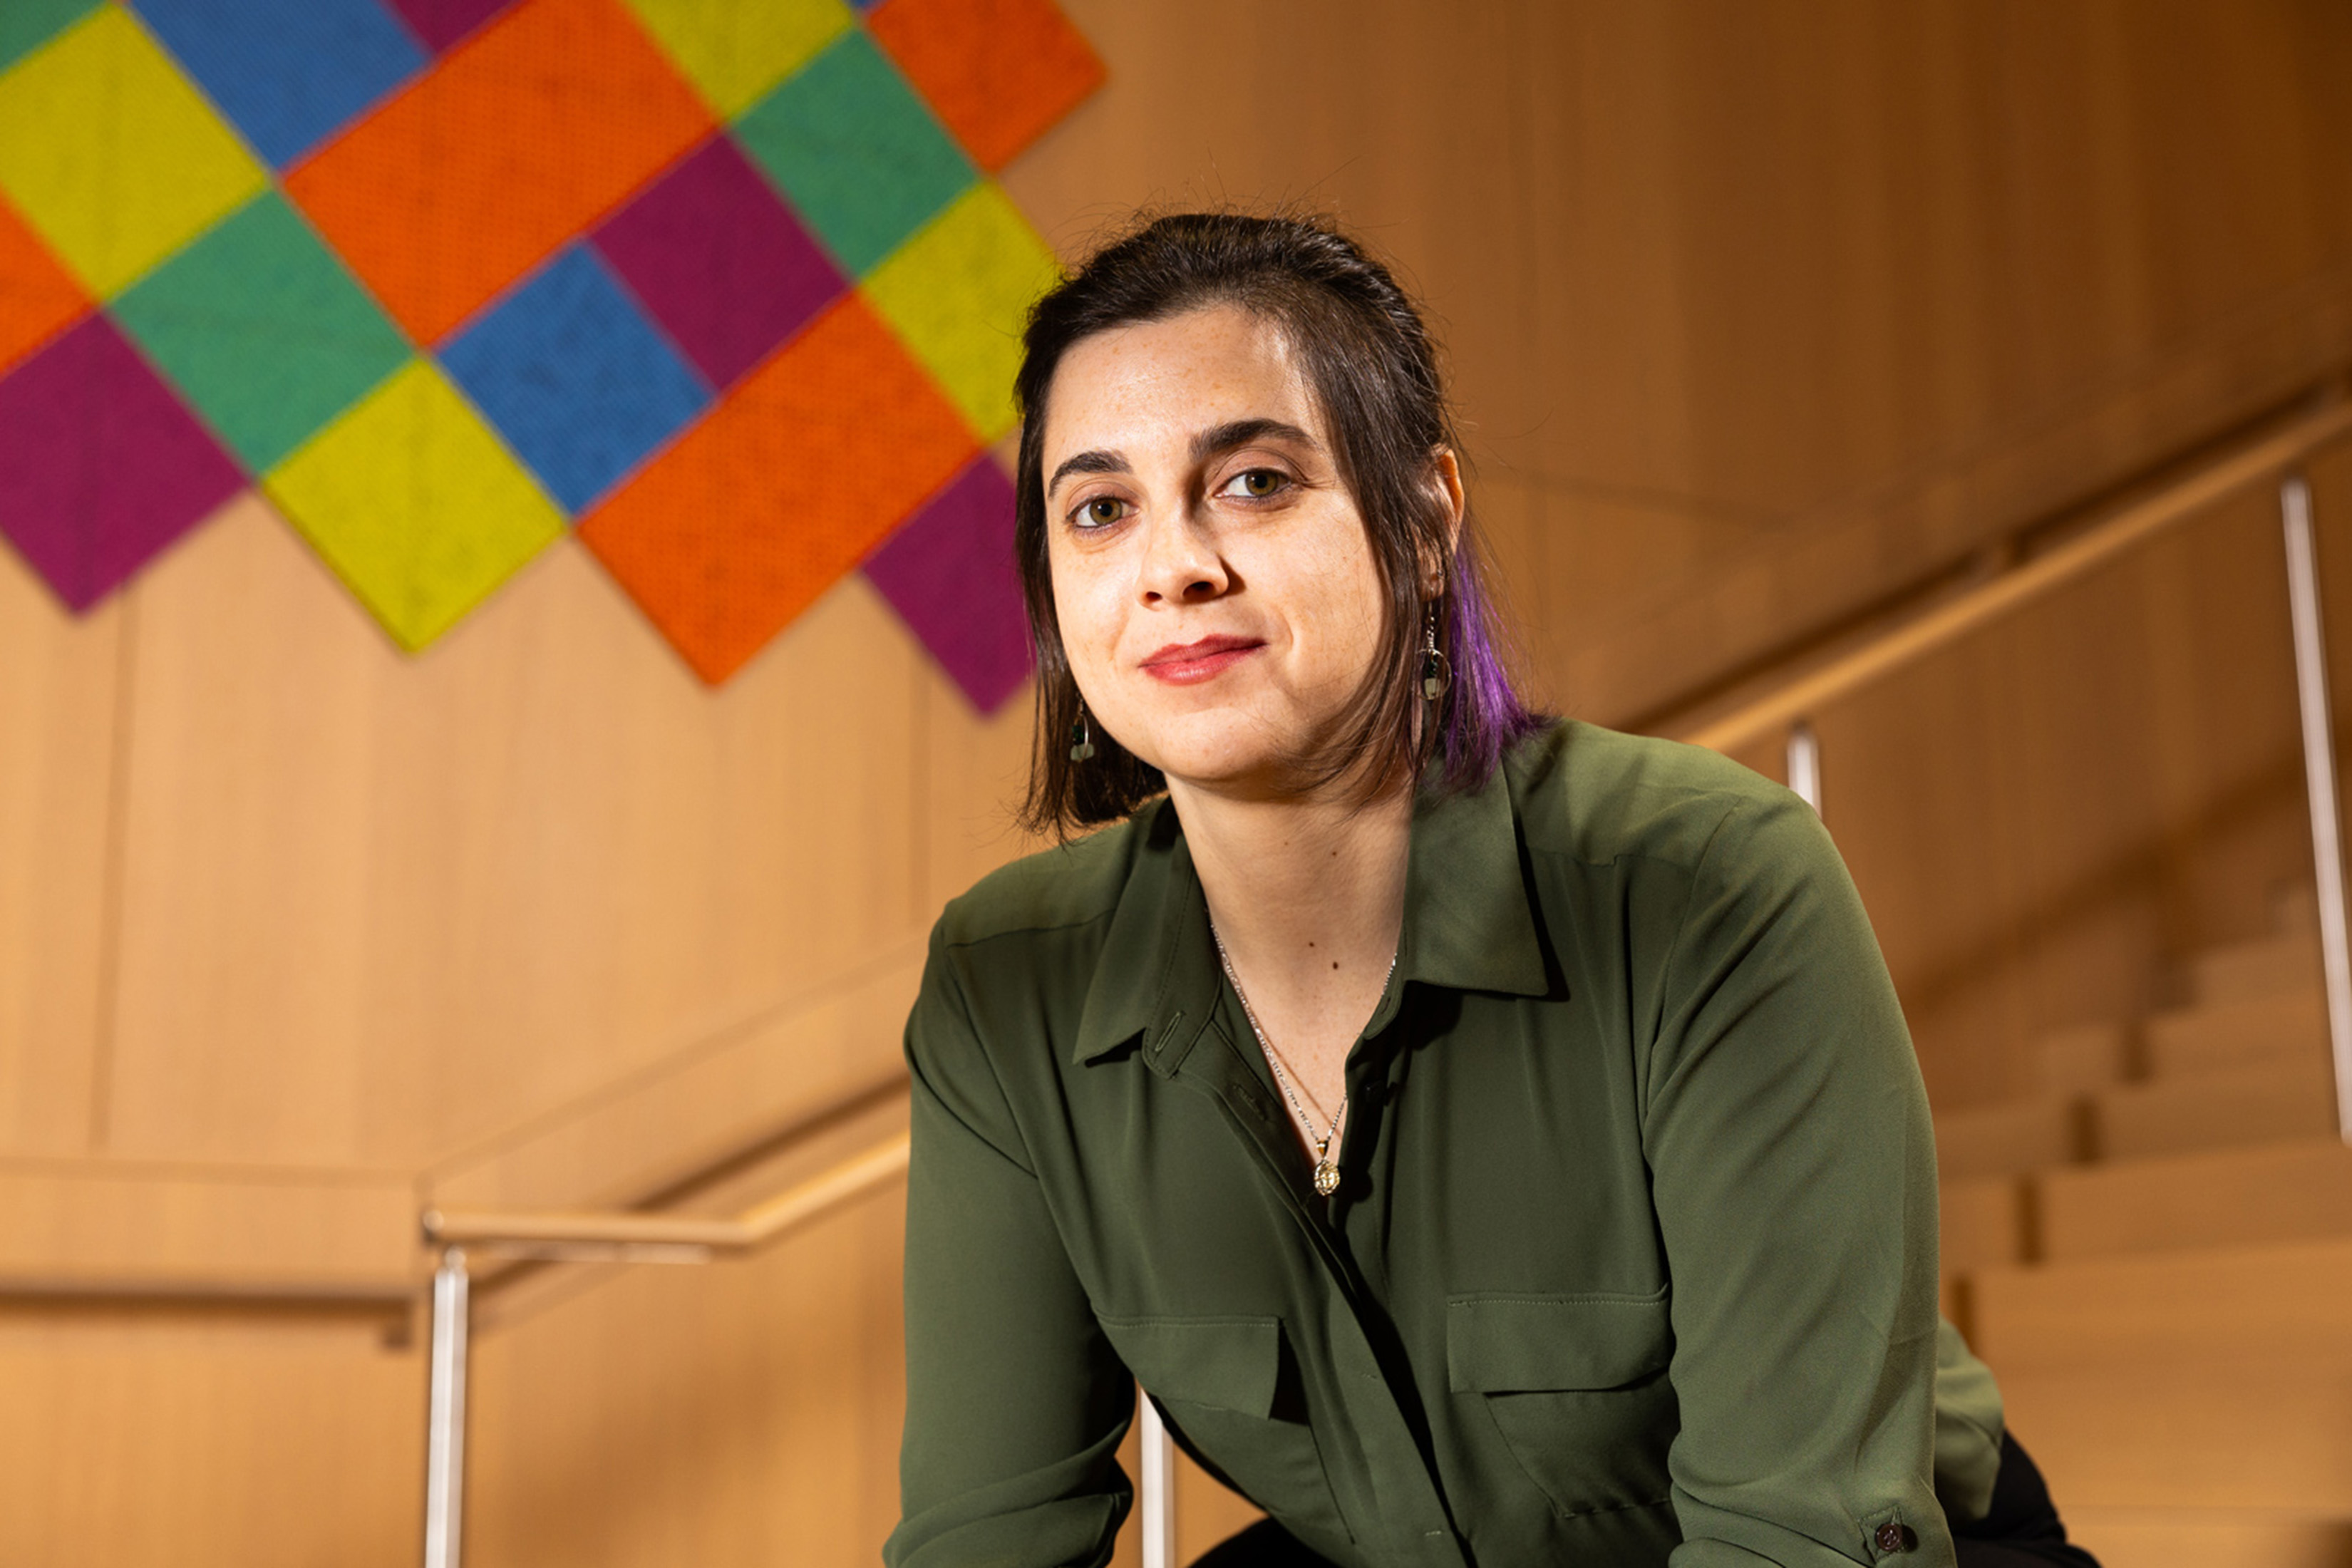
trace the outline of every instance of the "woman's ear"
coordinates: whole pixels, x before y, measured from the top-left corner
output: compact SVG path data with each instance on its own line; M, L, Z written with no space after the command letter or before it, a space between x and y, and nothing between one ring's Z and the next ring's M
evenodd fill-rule
M1444 510L1447 527L1447 547L1449 554L1459 547L1460 531L1466 513L1466 498L1456 455L1451 447L1439 447L1433 455L1430 475L1435 496ZM1444 570L1442 563L1429 563L1423 586L1424 597L1433 599L1442 596L1444 591Z

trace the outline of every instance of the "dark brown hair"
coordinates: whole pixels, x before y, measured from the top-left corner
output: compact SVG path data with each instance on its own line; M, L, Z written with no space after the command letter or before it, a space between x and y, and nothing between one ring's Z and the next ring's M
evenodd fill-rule
M1188 213L1153 218L1100 250L1032 308L1014 395L1024 420L1018 454L1016 551L1038 668L1035 730L1024 825L1057 833L1121 818L1166 787L1162 775L1094 725L1092 759L1075 763L1068 755L1081 700L1058 630L1050 571L1042 456L1049 390L1063 355L1086 337L1218 304L1239 305L1282 331L1301 363L1334 445L1336 466L1366 524L1376 566L1386 585L1381 649L1348 707L1341 746L1323 768L1323 783L1357 773L1374 789L1402 772L1447 789L1475 787L1492 776L1506 748L1541 722L1518 699L1498 651L1500 632L1483 590L1473 525L1465 519L1457 542L1433 464L1441 448L1460 451L1430 337L1413 303L1378 260L1328 224L1303 218ZM1427 723L1418 710L1429 578L1440 581L1438 641L1452 668L1453 684Z

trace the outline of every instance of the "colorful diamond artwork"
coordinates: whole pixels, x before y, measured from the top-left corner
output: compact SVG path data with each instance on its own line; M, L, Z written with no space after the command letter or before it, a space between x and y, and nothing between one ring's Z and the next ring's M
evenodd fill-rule
M75 614L100 603L243 489L257 488L404 650L429 646L541 551L575 536L703 681L725 682L841 577L859 569L980 710L1019 689L1030 662L1012 552L1013 493L992 450L1015 424L1010 389L1025 310L1058 273L1055 255L995 183L998 173L1101 85L1102 62L1049 0L0 0L0 536Z

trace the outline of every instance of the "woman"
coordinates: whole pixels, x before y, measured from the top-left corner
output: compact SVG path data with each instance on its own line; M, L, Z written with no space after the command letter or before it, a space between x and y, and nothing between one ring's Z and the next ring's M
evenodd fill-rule
M1186 1449L1272 1515L1214 1555L1222 1562L1374 1564L1954 1563L1952 1517L1987 1516L2000 1455L1998 1395L1952 1337L1938 1422L1935 1173L1926 1103L1896 1001L1851 884L1817 819L1789 793L1711 753L1531 715L1498 660L1440 381L1419 315L1381 267L1329 228L1291 219L1165 217L1103 251L1034 310L1020 378L1019 552L1041 671L1033 823L1107 828L990 876L940 919L907 1040L915 1089L907 1262L908 1398L894 1565L1102 1563L1131 1493L1113 1459L1140 1380ZM2044 1500L2015 1530L2055 1531Z

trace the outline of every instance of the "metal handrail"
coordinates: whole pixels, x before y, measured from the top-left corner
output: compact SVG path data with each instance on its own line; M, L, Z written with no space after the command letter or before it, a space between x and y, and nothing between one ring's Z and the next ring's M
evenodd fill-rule
M601 1261L693 1263L752 1251L901 1175L908 1168L910 1136L896 1133L731 1217L680 1216L626 1212L508 1212L428 1209L420 1216L426 1241L443 1248L433 1283L424 1561L426 1568L459 1568L463 1532L464 1455L471 1290L468 1247L494 1257L566 1262Z
M1891 629L1867 645L1677 738L1727 753L1784 732L1831 701L1851 694L2006 616L2254 484L2273 479L2322 447L2352 433L2352 404L2338 403L2248 444L2089 529L2074 539Z
M909 1135L900 1131L732 1217L695 1217L625 1212L427 1210L420 1218L428 1243L469 1247L508 1257L577 1258L592 1248L627 1250L651 1247L709 1254L751 1251L905 1172L909 1157Z
M2060 544L1726 715L1696 726L1680 738L1728 754L1779 734L1784 742L1787 782L1818 813L1822 807L1822 755L1813 720L1824 705L1852 695L2136 549L2257 483L2277 482L2315 884L2326 1002L2339 1134L2352 1145L2352 908L2347 905L2325 643L2310 490L2300 466L2314 454L2352 434L2352 404L2336 401L2233 451Z

